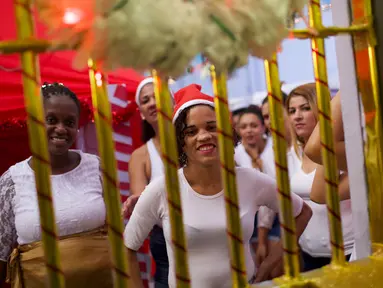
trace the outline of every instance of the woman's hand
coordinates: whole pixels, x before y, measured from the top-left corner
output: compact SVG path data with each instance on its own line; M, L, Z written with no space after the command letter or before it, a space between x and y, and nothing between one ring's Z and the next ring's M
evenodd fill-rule
M256 264L257 268L259 267L266 258L268 253L268 249L267 244L259 244L257 245L256 254Z
M140 196L141 195L130 195L127 200L123 203L122 214L123 217L126 218L130 217L137 202Z
M262 171L263 165L263 163L260 157L259 152L257 147L252 147L248 145L245 143L243 143L245 150L252 160L252 165L253 167Z
M268 255L260 265L257 271L256 277L255 281L256 283L265 281L283 275L283 249L281 241L280 241Z

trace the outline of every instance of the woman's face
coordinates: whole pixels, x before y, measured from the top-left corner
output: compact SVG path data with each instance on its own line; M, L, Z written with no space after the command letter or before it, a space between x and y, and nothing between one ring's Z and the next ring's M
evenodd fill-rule
M266 129L270 130L270 120L269 109L269 105L267 102L262 105L262 115L264 119L264 124L266 128Z
M216 116L213 108L205 105L199 105L191 108L188 112L186 119L186 124L183 130L184 138L184 143L183 151L187 156L187 160L189 164L191 163L206 166L210 166L217 163L219 160L219 156L217 136Z
M141 89L139 97L140 105L139 104L142 119L147 121L149 124L153 125L157 123L157 111L155 97L154 90L154 86L152 83L148 83L150 84L147 84Z
M308 101L305 97L297 95L290 98L288 108L288 112L292 127L297 136L302 139L306 142L309 138L317 123L317 120L313 111L312 110L310 105Z
M71 147L76 140L77 136L79 119L79 111L75 102L67 95L51 95L49 99L44 99L45 120L48 139L48 150L51 155L61 155L66 153Z
M244 143L251 145L255 145L261 141L263 141L263 136L265 132L265 127L262 123L261 119L258 118L258 116L252 113L247 113L242 115L239 121L239 133L241 138Z

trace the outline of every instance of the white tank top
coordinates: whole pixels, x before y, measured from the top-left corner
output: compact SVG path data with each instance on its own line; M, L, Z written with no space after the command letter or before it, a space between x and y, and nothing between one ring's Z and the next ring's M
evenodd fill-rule
M162 160L153 142L153 139L150 139L147 143L147 147L149 154L151 166L151 177L149 182L152 182L152 180L158 177L163 176L164 172L164 168Z
M331 251L329 229L329 225L326 205L322 204L318 204L310 200L310 194L315 174L315 170L310 173L306 173L300 168L292 177L290 181L291 191L298 195L309 205L312 210L313 214L305 230L299 239L299 243L303 251L304 251L314 257L331 257ZM341 215L345 252L346 255L351 254L353 247L354 241L352 221L351 202L350 200L345 200L340 202Z

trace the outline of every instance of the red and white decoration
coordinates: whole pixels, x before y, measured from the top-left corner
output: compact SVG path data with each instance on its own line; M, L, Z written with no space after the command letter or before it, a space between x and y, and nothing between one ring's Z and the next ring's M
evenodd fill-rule
M132 153L137 146L134 141L139 131L137 131L137 126L135 125L136 129L134 131L132 128L134 121L134 115L128 121L113 125L113 138L115 142L115 153L118 171L118 176L120 183L121 202L124 202L130 194L129 187L130 183L128 173L129 161ZM98 154L97 149L97 140L94 122L89 124L80 129L80 135L77 144L78 148L85 152L94 154ZM108 85L108 93L113 112L114 111L118 111L127 107L134 99L129 99L127 90L125 86L115 84L113 85ZM147 239L139 251L138 258L140 266L141 274L145 287L149 287L151 271L151 259L149 246L149 242Z

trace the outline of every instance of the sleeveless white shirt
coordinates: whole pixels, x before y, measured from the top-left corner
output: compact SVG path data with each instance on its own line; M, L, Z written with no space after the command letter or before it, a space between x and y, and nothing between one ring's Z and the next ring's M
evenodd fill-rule
M154 144L153 139L150 139L147 143L147 147L149 155L151 166L151 177L149 182L152 182L152 180L158 177L163 176L164 172L164 166L161 157L156 148Z

